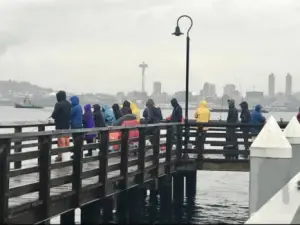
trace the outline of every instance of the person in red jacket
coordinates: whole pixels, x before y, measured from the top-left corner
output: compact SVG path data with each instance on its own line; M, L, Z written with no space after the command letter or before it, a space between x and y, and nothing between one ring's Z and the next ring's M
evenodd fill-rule
M300 107L298 111L297 118L297 119L300 124Z

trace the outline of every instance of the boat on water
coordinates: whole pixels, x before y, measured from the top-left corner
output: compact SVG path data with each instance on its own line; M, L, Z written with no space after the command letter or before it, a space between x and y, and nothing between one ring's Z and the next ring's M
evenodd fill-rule
M29 97L25 97L22 103L16 103L14 104L15 108L22 108L37 109L41 109L44 107L36 105L35 105L30 101Z

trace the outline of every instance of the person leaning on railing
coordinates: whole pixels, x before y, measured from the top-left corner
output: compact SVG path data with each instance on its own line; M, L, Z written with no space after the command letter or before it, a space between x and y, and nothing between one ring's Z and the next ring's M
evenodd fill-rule
M242 125L243 124L250 124L251 120L251 115L248 107L248 103L245 101L244 101L240 103L241 111L240 117ZM249 136L249 127L241 127L241 128L243 135L245 151L249 149L249 140L248 142ZM247 157L247 156L248 155L244 156Z
M264 124L266 120L264 116L263 116L261 112L262 106L258 104L258 105L255 106L255 110L251 113L251 123L255 125ZM262 128L260 127L254 127L252 128L251 129L251 133L256 136L258 135Z
M155 104L153 99L148 99L146 103L146 108L143 113L144 120L143 123L146 124L154 124L158 123L163 119L162 116L160 108L155 107ZM155 127L149 127L146 132L148 136L149 135L153 135L154 129L155 131ZM153 144L153 136L148 140L151 142L152 146Z
M56 94L57 102L54 107L54 109L51 116L54 120L55 124L55 129L57 130L61 130L70 129L71 111L71 106L70 102L67 101L66 92L64 91L60 91ZM57 144L58 148L67 147L69 146L69 136L61 136L63 137L58 137L57 142ZM61 161L62 159L62 155L59 151L56 161Z
M208 123L210 119L210 110L207 106L207 103L204 99L199 105L194 115L195 118L197 123ZM208 130L208 127L203 127L202 134L200 135L204 135L202 137L202 139L204 142L205 140L206 131Z

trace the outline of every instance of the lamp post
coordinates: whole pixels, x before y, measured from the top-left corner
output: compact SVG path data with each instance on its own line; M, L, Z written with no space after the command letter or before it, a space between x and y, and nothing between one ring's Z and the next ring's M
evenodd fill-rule
M185 106L185 139L184 146L185 144L184 158L188 158L187 150L188 144L188 111L189 93L189 58L190 40L189 33L193 25L193 21L191 17L187 15L182 15L177 19L177 23L174 34L172 35L179 36L183 35L183 34L180 29L179 24L180 19L185 17L189 19L191 23L189 28L187 32L186 41L186 79Z

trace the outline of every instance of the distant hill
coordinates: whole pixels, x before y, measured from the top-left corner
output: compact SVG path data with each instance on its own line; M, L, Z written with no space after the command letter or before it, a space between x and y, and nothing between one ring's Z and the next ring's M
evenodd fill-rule
M53 89L47 88L43 88L39 86L32 84L28 82L22 81L21 82L9 80L10 81L0 81L0 93L3 95L9 95L19 93L25 94L40 95L47 94L53 92Z

